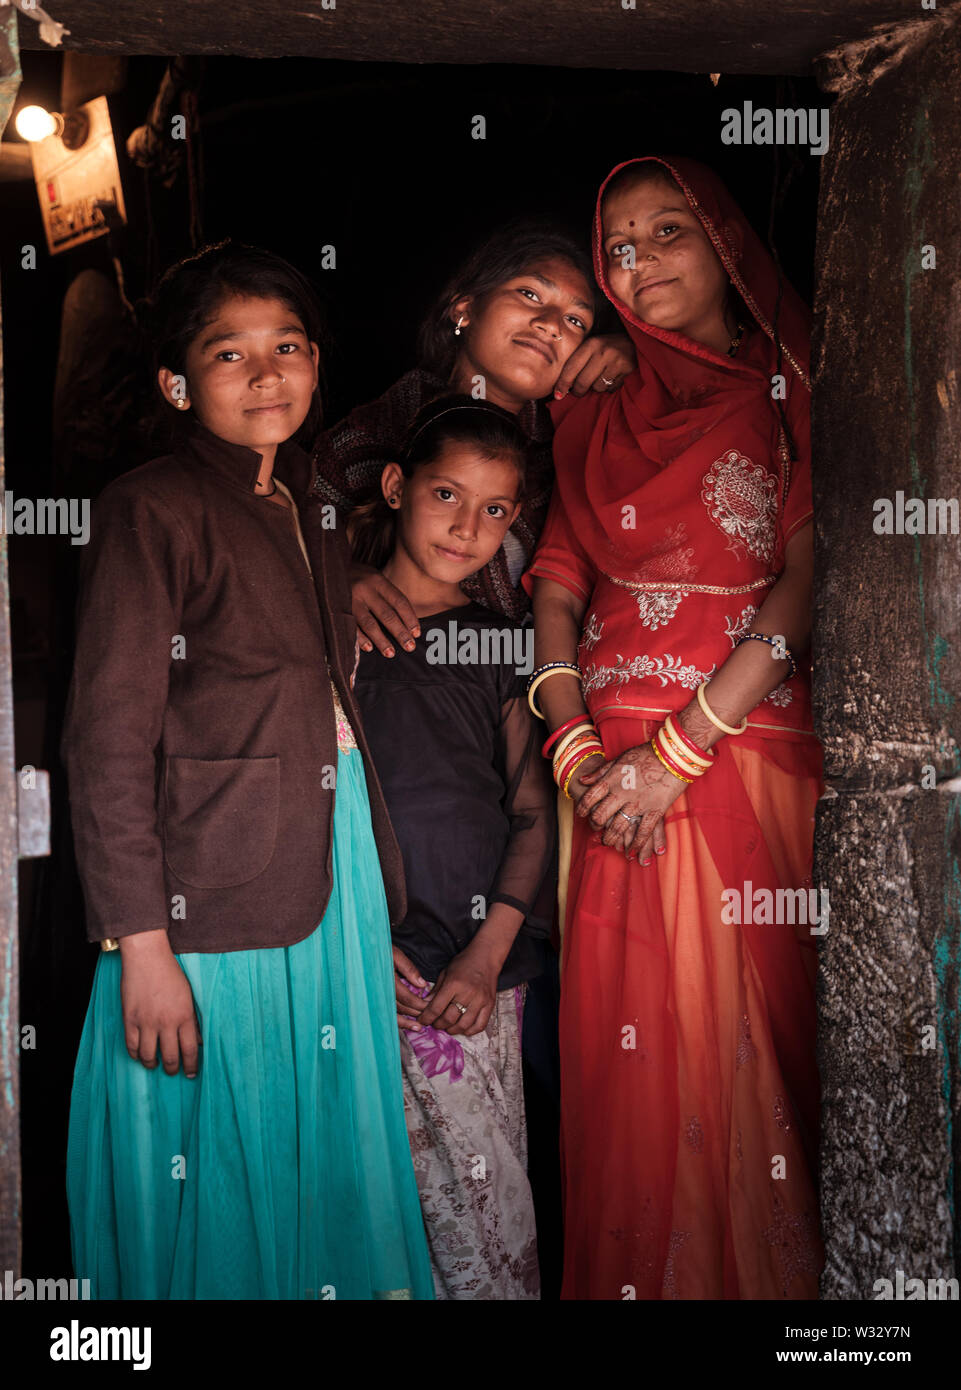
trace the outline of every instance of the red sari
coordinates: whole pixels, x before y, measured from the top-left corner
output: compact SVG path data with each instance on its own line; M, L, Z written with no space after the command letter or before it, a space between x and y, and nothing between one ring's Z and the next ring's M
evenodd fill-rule
M816 935L809 924L732 923L721 893L729 888L760 905L757 890L810 888L815 803L821 791L821 751L811 723L809 660L750 713L747 733L719 740L716 766L686 789L665 817L667 852L646 868L591 840L591 827L575 816L563 946L561 1015L562 1141L565 1188L565 1298L815 1299L822 1258L815 1187L819 1099L815 1052ZM565 585L588 602L579 652L586 701L610 758L647 741L668 712L685 708L702 680L720 668L783 570L786 542L811 519L807 310L785 283L774 330L777 274L772 260L715 174L688 159L660 160L682 188L755 320L734 359L638 318L610 293L602 247L599 194L594 235L595 272L637 347L639 366L617 393L565 401L555 408L556 485L549 518L525 586L541 575ZM772 398L772 376L785 376L785 409L796 458ZM744 245L738 256L722 231L724 222L739 224Z

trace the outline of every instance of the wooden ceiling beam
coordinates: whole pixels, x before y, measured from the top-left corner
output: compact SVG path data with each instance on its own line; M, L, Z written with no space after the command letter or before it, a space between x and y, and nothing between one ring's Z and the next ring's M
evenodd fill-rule
M45 0L48 13L68 28L63 48L101 54L201 54L264 58L291 56L407 63L520 64L738 74L809 74L814 57L841 44L866 37L879 27L922 18L921 0L659 0L418 0L159 0ZM22 49L44 49L37 26L24 16L19 24ZM936 15L953 7L941 0Z

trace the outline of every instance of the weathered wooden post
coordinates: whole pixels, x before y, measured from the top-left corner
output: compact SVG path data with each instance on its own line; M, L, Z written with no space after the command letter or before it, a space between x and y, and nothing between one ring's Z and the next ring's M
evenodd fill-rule
M20 1271L19 1022L18 1003L18 930L17 897L18 831L17 796L14 757L7 554L7 536L0 537L0 1274L6 1270ZM6 126L20 83L21 75L17 35L17 12L12 6L0 15L0 136ZM2 340L0 336L0 505L4 494L3 401Z
M816 727L824 745L829 792L818 809L815 881L830 889L830 929L821 942L819 1061L823 1085L822 1206L827 1255L822 1298L876 1298L888 1292L875 1281L918 1278L927 1281L961 1275L961 1065L959 1061L959 959L961 955L961 541L956 530L961 468L961 28L946 12L931 11L918 21L827 53L817 66L821 86L836 93L830 148L824 160L818 230L813 457L817 522L815 641ZM877 533L887 519L895 534Z

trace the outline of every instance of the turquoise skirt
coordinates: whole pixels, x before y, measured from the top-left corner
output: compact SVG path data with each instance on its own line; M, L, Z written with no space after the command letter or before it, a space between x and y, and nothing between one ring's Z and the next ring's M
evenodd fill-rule
M388 915L360 752L338 753L331 896L322 923L308 938L289 947L177 956L192 988L203 1044L197 1079L147 1069L125 1051L119 951L100 954L75 1070L68 1141L67 1184L75 1274L91 1281L91 1295L99 1299L432 1299L433 1282L405 1123Z

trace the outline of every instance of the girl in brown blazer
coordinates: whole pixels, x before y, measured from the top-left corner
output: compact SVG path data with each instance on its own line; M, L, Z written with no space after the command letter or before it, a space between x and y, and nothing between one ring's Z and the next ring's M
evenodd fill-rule
M100 496L83 571L76 658L63 745L89 938L102 946L77 1061L71 1107L67 1176L75 1269L99 1298L431 1298L431 1276L404 1122L389 927L406 913L402 865L351 691L357 652L346 567L347 542L332 508L298 508L313 483L310 462L294 439L318 408L319 314L311 288L298 271L274 255L227 241L175 265L161 280L151 315L158 384L179 435L170 452L117 479Z

